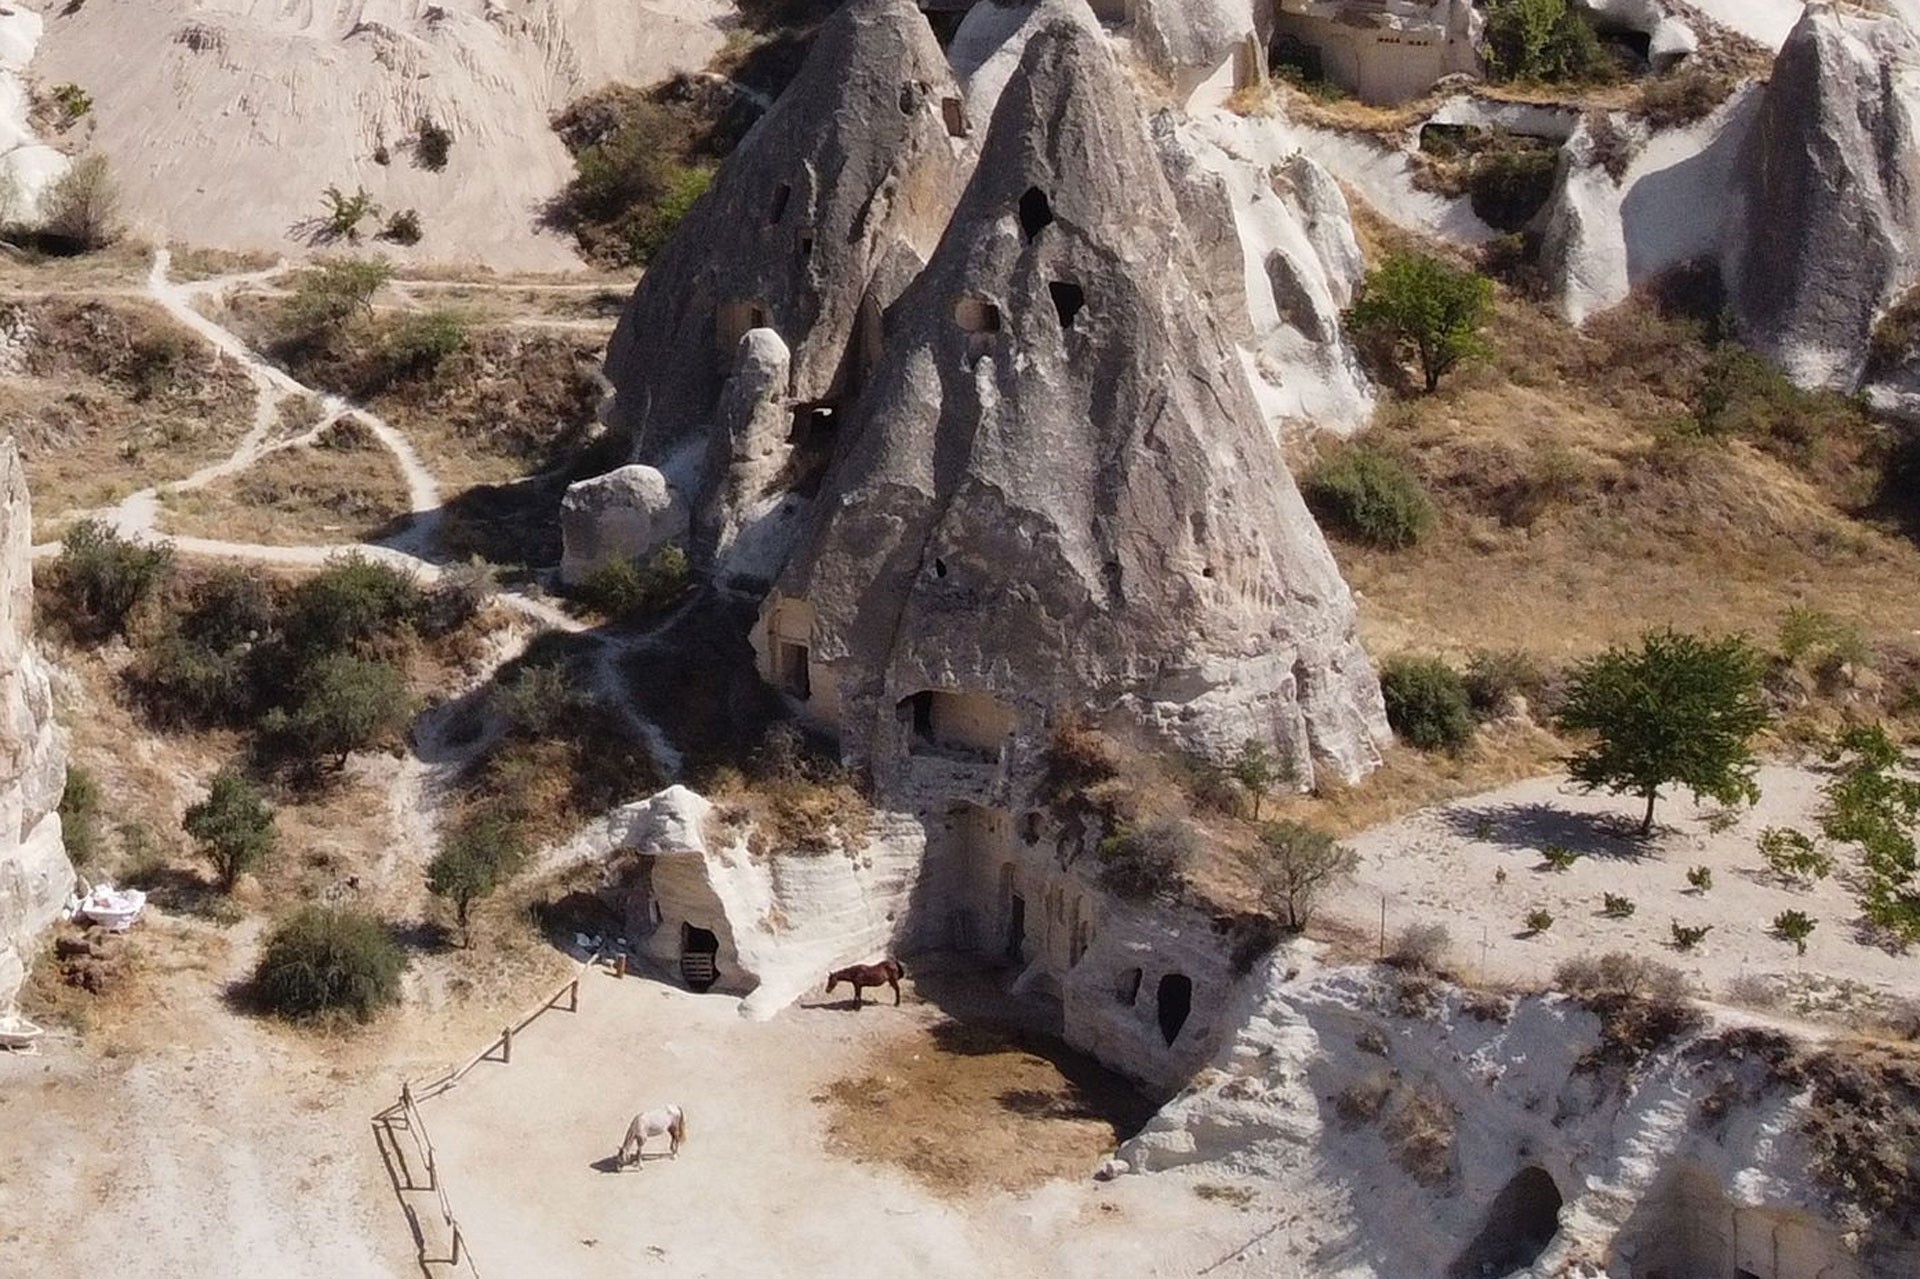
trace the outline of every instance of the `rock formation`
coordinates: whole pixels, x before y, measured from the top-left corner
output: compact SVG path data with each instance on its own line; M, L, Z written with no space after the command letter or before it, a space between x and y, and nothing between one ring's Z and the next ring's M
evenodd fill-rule
M32 522L24 471L12 439L0 440L0 1012L10 1007L24 975L36 936L53 921L72 890L74 876L62 844L58 806L65 784L66 734L54 721L49 676L31 642L32 580L30 557Z
M1877 316L1919 278L1914 256L1920 245L1920 151L1916 151L1913 109L1920 70L1920 44L1901 20L1846 14L1825 3L1810 5L1779 54L1743 156L1740 191L1743 206L1723 256L1741 335L1803 385L1851 389L1863 370L1869 336Z
M853 394L878 352L881 314L933 250L964 180L970 128L960 90L926 21L908 0L855 0L837 12L820 34L800 74L740 145L637 287L609 347L605 371L617 390L612 420L635 436L635 460L666 468L675 450L709 426L740 339L751 328L771 328L790 352L790 399L801 406L836 402Z
M642 560L667 543L684 537L690 524L686 500L657 468L633 463L569 486L562 501L560 520L565 547L559 573L568 585L579 585L599 566L618 560Z
M856 410L814 513L814 530L763 610L763 655L795 666L813 715L836 726L847 757L871 765L881 790L904 781L915 741L949 739L975 754L1037 749L1060 712L1083 706L1140 735L1218 757L1250 737L1279 745L1309 778L1316 766L1352 778L1372 767L1385 726L1376 681L1355 636L1354 604L1284 465L1195 273L1196 261L1148 128L1102 38L1075 20L1043 19L1000 99L974 175L931 262L891 312L886 352Z
M1264 19L1267 6L1249 4L1247 0L1139 0L1132 6L1134 43L1142 58L1174 82L1176 91L1184 95L1250 43L1258 55L1253 64L1264 74L1266 60L1262 35L1268 23L1256 21L1256 12ZM1251 79L1237 70L1236 84Z

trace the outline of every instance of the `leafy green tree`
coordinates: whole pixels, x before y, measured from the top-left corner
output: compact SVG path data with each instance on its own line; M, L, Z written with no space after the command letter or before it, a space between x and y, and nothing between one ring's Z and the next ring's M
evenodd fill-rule
M1482 49L1491 77L1497 80L1531 79L1565 84L1612 80L1618 71L1604 50L1592 25L1566 0L1495 0L1487 6Z
M325 570L301 582L289 599L282 624L289 646L298 653L309 656L346 651L381 636L395 633L412 623L422 610L422 594L412 574L354 552L331 560Z
M1276 755L1266 744L1248 738L1228 764L1228 772L1246 791L1252 799L1252 819L1258 822L1263 800L1275 787L1291 779L1293 772L1291 760Z
M343 257L324 261L302 272L294 279L293 290L281 308L282 324L296 337L314 337L357 318L370 319L373 314L373 298L392 278L393 268L387 260L376 257Z
M470 913L472 905L497 890L523 867L531 854L519 826L501 815L483 812L469 815L450 833L427 868L427 887L432 894L450 901L465 942L471 942Z
M1395 253L1366 275L1346 316L1349 329L1364 342L1377 343L1396 357L1410 349L1417 358L1429 393L1463 360L1485 353L1480 331L1491 316L1494 296L1492 282L1470 271L1457 269L1434 257L1416 253Z
M1661 786L1676 784L1723 804L1757 801L1756 766L1749 741L1770 719L1760 698L1761 667L1757 655L1740 636L1711 640L1668 630L1644 634L1637 649L1615 648L1575 666L1559 723L1565 730L1593 734L1594 743L1567 760L1571 776L1587 788L1639 795L1647 802L1640 833L1650 833Z
M1920 858L1912 831L1920 815L1920 780L1912 779L1913 762L1880 725L1852 727L1841 734L1829 756L1836 769L1824 788L1824 802L1820 818L1822 833L1833 841L1857 845L1862 850L1862 871L1857 892L1868 921L1908 942L1920 940Z
M1262 894L1276 909L1284 909L1286 927L1297 930L1305 927L1314 904L1327 887L1357 866L1357 855L1328 832L1312 825L1293 821L1280 821L1267 824L1260 835L1265 858L1260 870Z
M254 786L239 773L224 769L213 779L208 798L188 808L182 826L214 866L222 891L231 891L240 874L262 863L271 853L278 839L274 812Z
M333 756L336 769L343 768L351 752L404 725L410 710L403 673L389 663L359 658L338 652L313 661L301 678L298 698L291 711L272 711L265 726L267 733L310 758Z
M94 153L79 157L47 191L41 202L44 234L84 253L107 247L120 237L119 189L104 155Z

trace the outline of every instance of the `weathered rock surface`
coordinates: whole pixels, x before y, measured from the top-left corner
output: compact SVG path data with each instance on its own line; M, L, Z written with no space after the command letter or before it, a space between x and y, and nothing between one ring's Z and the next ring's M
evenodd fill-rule
M812 609L811 661L836 690L843 751L872 765L883 788L904 764L909 700L932 689L960 693L982 705L955 705L959 718L1014 716L1014 740L1033 747L1061 708L1084 706L1155 739L1216 756L1252 737L1279 745L1302 766L1352 778L1373 766L1386 731L1375 676L1356 639L1354 604L1282 461L1231 347L1213 321L1189 238L1142 116L1103 40L1078 21L1048 20L1027 42L1019 67L1003 91L974 176L933 259L890 314L887 350L863 396L815 511L816 528L767 607Z
M853 394L879 351L881 313L935 246L964 181L969 150L963 96L926 20L908 0L855 0L837 12L820 34L801 73L741 144L639 284L610 343L605 369L617 392L612 418L636 439L634 460L662 467L681 444L709 427L741 335L753 328L773 329L790 349L790 399L801 404L837 401Z
M1604 31L1624 30L1643 34L1648 40L1647 58L1650 68L1656 73L1667 71L1699 48L1699 37L1690 25L1661 0L1580 0L1580 5L1595 16L1598 26Z
M1146 61L1173 81L1177 92L1188 92L1250 40L1264 47L1256 30L1255 7L1246 0L1139 0L1133 7L1133 26L1135 46ZM1264 56L1258 62L1264 68Z
M1860 377L1874 320L1917 279L1915 252L1920 246L1920 151L1916 151L1913 107L1920 52L1913 33L1898 19L1845 14L1826 4L1812 4L1789 36L1776 62L1743 156L1739 213L1723 257L1741 335L1802 385L1851 389Z
M32 584L30 557L32 522L24 472L12 439L0 440L0 1011L9 1008L20 985L37 935L54 920L73 888L74 875L64 851L57 807L65 786L66 734L54 721L49 676L31 642Z
M680 491L656 467L633 464L569 485L562 500L560 518L564 548L561 569L562 580L572 586L583 582L595 569L616 560L642 560L662 546L685 535L689 526L688 504Z

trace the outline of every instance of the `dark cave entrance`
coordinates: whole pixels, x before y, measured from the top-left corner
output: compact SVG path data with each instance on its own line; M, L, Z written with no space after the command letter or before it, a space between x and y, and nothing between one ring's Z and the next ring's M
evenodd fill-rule
M1193 985L1191 978L1179 973L1168 973L1161 978L1157 990L1157 1017L1159 1028L1166 1043L1170 1046L1176 1041L1191 1012Z
M1489 1206L1479 1232L1447 1272L1448 1279L1474 1279L1510 1275L1532 1264L1557 1234L1563 1198L1550 1174L1535 1165L1519 1171Z

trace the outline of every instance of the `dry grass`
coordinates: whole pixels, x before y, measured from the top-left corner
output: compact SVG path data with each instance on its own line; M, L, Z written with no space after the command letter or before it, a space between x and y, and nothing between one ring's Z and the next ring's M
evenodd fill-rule
M177 244L170 245L169 279L178 282L198 281L224 275L260 271L274 266L279 259L278 255L260 250L240 250Z
M1025 1043L1019 1036L997 1028L946 1021L885 1046L884 1053L861 1074L835 1082L813 1100L828 1107L828 1145L833 1153L859 1161L894 1164L939 1195L960 1198L1000 1191L1022 1191L1059 1178L1080 1178L1151 1113L1151 1108L1114 1075L1066 1049Z
M1430 1091L1417 1091L1405 1099L1382 1124L1382 1134L1388 1143L1396 1163L1411 1176L1427 1186L1442 1186L1453 1178L1453 1161L1458 1115L1444 1097Z
M372 540L408 513L406 484L394 460L377 442L350 440L347 447L331 447L326 443L296 445L269 453L243 472L189 492L169 492L164 497L163 523L167 533L278 545L300 545Z
M210 348L150 303L122 298L36 297L0 305L22 308L35 334L24 376L0 379L0 432L13 435L25 460L39 531L59 526L66 511L108 505L138 488L183 475L226 454L250 424L254 389L232 364L216 364Z

